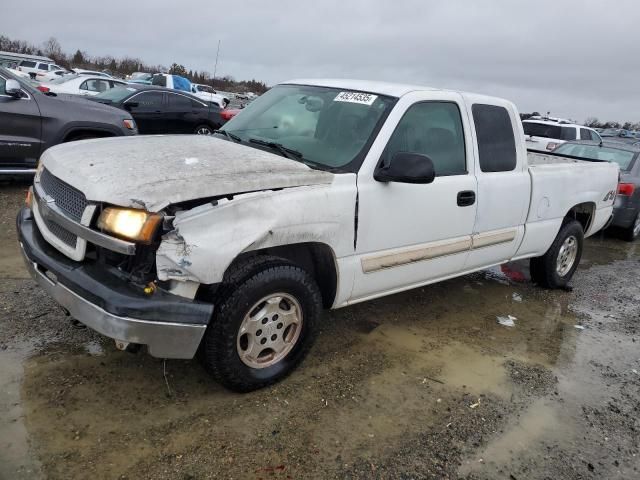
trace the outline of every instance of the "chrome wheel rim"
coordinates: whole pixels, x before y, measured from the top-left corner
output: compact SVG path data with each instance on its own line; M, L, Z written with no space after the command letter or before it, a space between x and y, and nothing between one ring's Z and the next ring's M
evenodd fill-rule
M207 127L200 127L196 130L196 134L199 135L210 135L213 133L211 129Z
M639 236L640 234L640 212L636 217L633 227L633 237L635 238Z
M561 247L558 256L556 269L557 273L560 277L564 277L573 267L577 257L578 247L578 242L576 236L570 236L566 238Z
M274 293L263 298L257 302L249 309L242 322L237 337L237 353L244 364L252 368L265 368L280 362L293 348L299 339L303 322L302 310L298 301L291 295L284 293Z

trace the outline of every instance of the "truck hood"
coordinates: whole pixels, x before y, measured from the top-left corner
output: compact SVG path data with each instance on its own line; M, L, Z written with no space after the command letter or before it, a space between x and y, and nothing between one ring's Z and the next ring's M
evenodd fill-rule
M58 145L45 151L41 158L45 168L57 177L84 193L88 200L122 206L158 211L171 204L202 198L265 190L332 183L334 174L312 169L301 163L261 150L210 136L180 135L159 135L110 138L81 141Z

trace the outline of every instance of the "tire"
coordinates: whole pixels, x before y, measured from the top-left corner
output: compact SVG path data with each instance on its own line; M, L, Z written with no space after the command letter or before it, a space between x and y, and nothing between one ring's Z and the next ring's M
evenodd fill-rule
M569 220L564 223L551 246L545 254L540 257L532 258L530 262L530 272L533 281L543 287L553 289L559 289L566 288L579 264L583 250L584 236L582 225L577 220ZM564 262L558 260L564 254Z
M235 267L225 278L214 300L216 307L200 348L199 356L205 368L214 378L228 389L238 392L247 392L262 388L280 380L293 371L306 355L316 336L316 327L322 304L320 291L314 279L303 269L284 259L263 256L250 258ZM298 324L285 324L297 316ZM253 332L240 335L241 327ZM251 354L260 350L260 356Z
M631 242L637 239L640 235L640 212L638 212L636 216L633 224L629 228L624 230L624 239Z
M200 125L195 129L194 134L199 135L209 135L213 134L214 130L213 128L208 125Z

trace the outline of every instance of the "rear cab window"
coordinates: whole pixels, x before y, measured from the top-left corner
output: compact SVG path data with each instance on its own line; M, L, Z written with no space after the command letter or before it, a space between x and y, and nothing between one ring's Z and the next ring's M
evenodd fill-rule
M19 66L29 68L33 68L36 66L36 62L23 60L23 61L20 62Z
M517 156L513 125L508 110L500 106L484 104L473 104L472 113L475 126L478 146L480 168L482 172L500 172L513 171L517 164Z

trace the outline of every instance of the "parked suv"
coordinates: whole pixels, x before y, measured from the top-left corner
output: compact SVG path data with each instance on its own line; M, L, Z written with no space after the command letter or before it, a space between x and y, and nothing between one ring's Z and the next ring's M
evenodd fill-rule
M0 67L0 174L30 174L34 173L38 159L43 151L52 146L60 143L87 138L132 135L138 134L136 124L129 113L112 107L71 96L55 96L47 95L33 87L29 81L13 75L6 69Z
M594 129L587 127L571 123L569 121L555 118L538 118L534 117L522 122L526 139L526 143L527 149L546 152L553 150L561 144L567 141L578 140L586 140L598 142L602 141L601 137Z
M30 60L22 60L18 65L17 70L29 74L31 78L35 79L38 74L47 73L52 71L61 70L65 70L64 68L52 63L45 62L41 62Z

